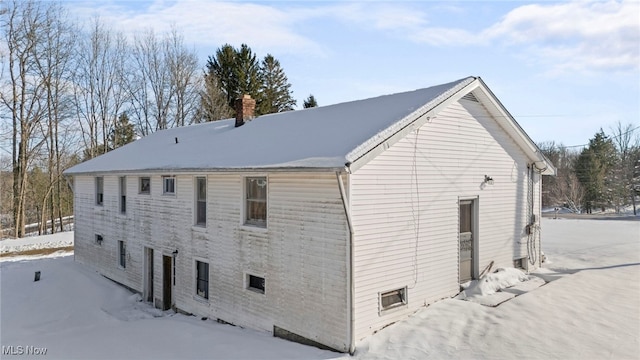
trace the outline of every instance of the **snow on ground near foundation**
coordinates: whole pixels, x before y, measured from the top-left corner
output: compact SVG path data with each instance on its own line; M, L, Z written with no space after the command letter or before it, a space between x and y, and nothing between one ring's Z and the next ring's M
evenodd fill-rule
M434 304L358 343L357 359L638 359L640 352L640 280L640 221L542 219L543 249L549 260L546 268L532 275L554 281L494 307L453 299L447 299ZM201 320L195 317L160 312L138 301L139 297L66 257L0 263L0 341L2 345L47 347L47 358L120 359L204 358L221 359L348 359L348 355L325 351L273 338L270 334ZM41 282L32 282L35 270L42 271Z
M33 237L28 237L17 239L8 239L0 241L0 253L4 254L12 252L18 252L30 250L67 247L74 245L74 234L71 230L70 232L62 232L50 235L46 235Z

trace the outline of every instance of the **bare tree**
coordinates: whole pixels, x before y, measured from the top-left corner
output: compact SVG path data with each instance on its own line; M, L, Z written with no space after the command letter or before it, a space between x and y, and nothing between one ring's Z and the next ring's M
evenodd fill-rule
M18 237L24 236L26 207L26 200L29 164L46 139L41 137L37 137L36 131L45 114L45 108L42 103L45 89L43 81L37 75L36 59L38 46L45 36L47 12L47 5L34 1L14 1L8 4L6 11L2 16L2 25L3 35L7 48L6 60L3 64L8 74L8 83L3 82L0 95L4 111L12 121L13 219L14 235Z
M156 35L153 30L149 30L139 36L135 37L132 52L133 63L136 70L130 83L130 92L132 96L132 114L135 119L138 130L143 136L158 130L185 125L194 122L199 111L200 101L199 95L203 87L198 68L197 55L185 47L183 37L174 29L162 38Z
M130 91L133 96L133 106L134 112L138 119L138 128L143 136L147 135L155 131L167 128L169 111L174 90L167 66L168 62L165 57L164 46L153 30L149 30L135 38L132 52L135 71L130 84Z
M107 28L97 17L93 22L91 30L87 38L80 42L78 49L78 60L75 74L73 79L75 88L75 104L85 149L85 157L92 158L108 151L108 142L109 132L113 127L118 115L128 100L126 82L127 43L123 34L115 32Z
M203 81L200 75L197 55L194 51L190 51L185 47L183 38L174 27L165 40L165 44L166 58L168 62L169 76L173 84L174 94L173 114L175 126L184 126L194 122L199 110L199 96L203 85Z
M48 16L44 19L42 39L36 46L36 74L43 82L45 100L43 105L45 110L45 121L40 123L42 137L48 140L44 143L47 156L46 172L48 176L48 183L45 194L41 199L39 224L40 222L39 233L44 232L48 217L51 226L50 230L52 234L56 231L55 219L58 218L61 231L63 213L61 207L63 189L62 184L62 176L63 164L61 164L63 147L60 138L60 128L65 126L64 122L70 119L72 105L70 93L70 70L73 58L74 45L77 38L77 29L65 20L66 14L63 8L54 4L47 11Z
M201 99L200 114L198 117L197 122L201 122L212 121L229 118L233 116L234 112L228 104L226 94L222 91L218 80L215 74L211 73L204 73L204 88L201 94Z
M624 125L619 121L611 129L611 138L616 148L618 157L617 164L613 175L614 179L611 191L613 200L617 210L622 206L631 203L633 206L634 215L637 213L636 206L636 192L634 188L634 166L640 159L640 130L631 123Z
M561 144L557 145L554 141L550 142L545 142L538 144L541 150L549 160L553 163L557 170L557 176L543 176L543 193L542 198L544 206L565 206L569 208L574 212L580 212L582 203L584 196L584 189L576 177L574 166L579 153L569 149Z

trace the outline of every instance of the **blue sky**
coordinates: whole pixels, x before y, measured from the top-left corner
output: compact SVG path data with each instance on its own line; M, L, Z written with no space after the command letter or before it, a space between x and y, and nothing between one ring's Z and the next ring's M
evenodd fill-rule
M554 141L568 145L585 144L601 127L608 133L618 121L640 127L640 2L612 1L540 2L506 1L411 1L317 2L283 1L226 2L197 0L151 1L106 1L98 3L78 0L66 3L73 15L87 22L96 14L114 29L130 35L151 28L160 34L175 26L184 36L185 42L196 50L204 67L207 57L223 44L248 44L260 58L269 53L279 59L289 79L299 108L308 94L314 94L320 105L325 105L427 87L473 75L483 79L535 142Z

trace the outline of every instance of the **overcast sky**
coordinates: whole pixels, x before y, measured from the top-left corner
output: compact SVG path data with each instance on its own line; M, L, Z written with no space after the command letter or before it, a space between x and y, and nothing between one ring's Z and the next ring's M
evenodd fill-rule
M98 15L114 29L130 34L152 28L159 33L167 32L173 24L184 36L185 42L198 52L203 68L208 56L225 43L238 47L245 42L261 58L269 52L279 60L288 77L299 108L308 94L314 94L320 106L432 86L472 75L481 77L535 142L554 140L565 145L585 144L601 127L608 133L618 121L640 127L640 2L596 2L446 1L401 1L397 2L369 1L310 2L292 1L217 2L200 0L150 1L75 1L66 2L72 14L84 22Z

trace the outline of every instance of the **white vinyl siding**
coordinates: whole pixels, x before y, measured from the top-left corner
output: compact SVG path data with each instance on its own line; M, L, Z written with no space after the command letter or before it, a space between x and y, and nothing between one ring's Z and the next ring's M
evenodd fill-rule
M355 235L354 246L354 263L356 338L360 339L388 324L410 314L419 307L456 294L459 290L458 279L458 199L478 197L479 223L476 238L479 243L478 263L480 270L494 260L494 267L512 266L515 254L527 250L518 244L526 243L523 232L526 213L526 190L527 160L524 154L500 128L479 103L462 100L447 107L433 119L395 144L351 175L351 208ZM409 295L406 309L382 316L378 312L380 292L406 286ZM494 185L482 185L486 174L494 179Z
M95 207L94 177L75 176L76 259L99 270L102 274L137 291L143 292L144 247L154 248L155 257L154 297L160 301L162 296L162 256L178 251L175 257L176 275L173 296L177 308L197 315L218 318L239 325L271 332L274 325L297 334L342 350L347 350L347 272L346 268L348 231L335 173L297 173L268 173L268 229L244 226L240 220L244 215L244 178L255 176L249 173L200 173L176 174L176 196L162 196L162 175L135 174L127 175L136 181L127 181L127 216L119 215L117 198L119 174L105 176L105 207ZM196 180L199 176L205 180L207 202L206 227L194 226L196 199ZM209 263L209 302L197 296L195 260ZM109 239L127 239L126 271L117 268L117 241ZM248 291L246 273L265 279L265 294ZM151 186L149 194L138 194L140 177L149 177ZM104 234L103 246L95 245L95 233Z

